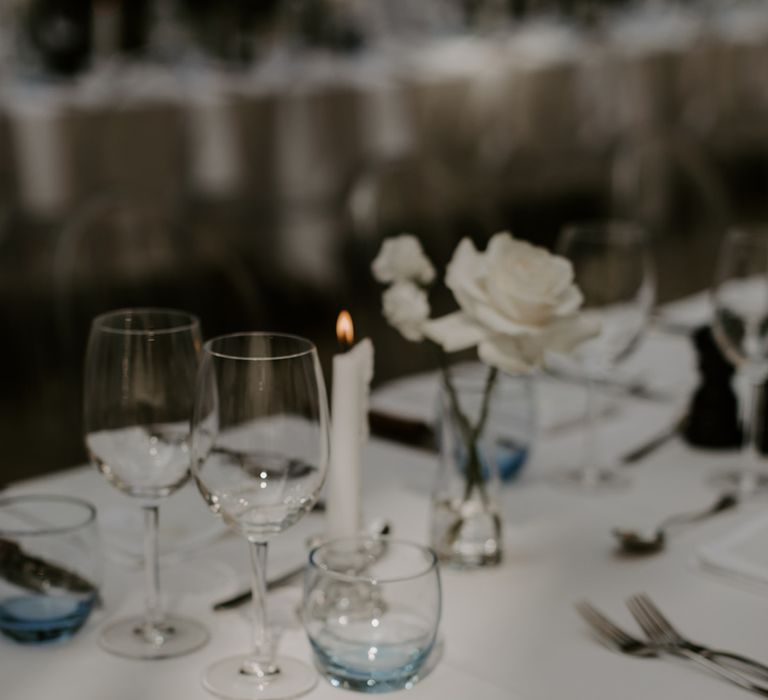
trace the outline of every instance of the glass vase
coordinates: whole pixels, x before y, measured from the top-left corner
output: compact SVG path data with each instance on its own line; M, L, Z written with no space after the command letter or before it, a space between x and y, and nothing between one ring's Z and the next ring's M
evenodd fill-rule
M513 377L482 366L472 366L443 372L437 412L437 431L440 449L439 466L432 496L431 531L431 544L442 563L461 568L472 568L498 564L502 558L502 515L500 507L500 483L502 473L515 477L525 462L533 436L535 417L533 387L529 377Z

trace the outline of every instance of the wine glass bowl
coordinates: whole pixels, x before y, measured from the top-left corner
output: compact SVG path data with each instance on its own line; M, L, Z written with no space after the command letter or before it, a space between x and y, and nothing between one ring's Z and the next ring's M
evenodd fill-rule
M603 460L597 426L600 411L595 385L598 380L611 378L617 364L632 354L641 340L655 300L655 277L646 230L633 222L609 221L567 226L558 241L557 252L572 263L574 281L583 295L582 314L599 318L600 334L581 344L574 354L587 386L587 432L585 436L585 451L581 467L569 470L557 480L591 490L606 487L613 488L625 486L628 481Z
M296 336L261 333L241 333L212 339L205 344L196 386L192 428L192 475L209 508L250 544L254 607L253 652L217 661L205 672L204 685L213 694L227 698L292 698L310 689L316 682L316 672L298 660L275 655L275 642L266 617L265 588L267 541L296 522L316 503L325 479L329 459L327 397L316 349L310 341Z
M161 309L130 309L106 313L93 320L86 363L85 422L86 446L99 471L115 486L129 495L146 499L163 498L179 488L189 479L188 440L192 390L201 341L199 324L196 318L184 312Z
M648 320L655 296L655 281L645 231L637 225L627 222L609 222L605 224L567 226L558 242L558 253L571 261L575 280L583 296L582 312L600 318L600 333L580 346L577 352L588 370L610 372L615 364L631 354L639 343Z
M768 476L757 447L759 441L757 417L760 387L768 376L768 231L733 230L728 233L722 243L711 294L713 310L713 335L717 344L725 356L741 371L751 386L751 397L743 412L744 442L745 448L742 452L742 465L717 475L714 482L719 486L736 487L747 494L768 482Z
M108 625L102 632L101 645L110 652L132 658L159 659L188 653L204 645L209 635L198 622L174 615L168 615L162 610L159 583L157 537L159 499L169 496L189 480L189 422L192 407L194 383L201 343L200 328L197 318L183 311L155 308L117 310L96 317L92 322L85 363L84 408L85 445L92 461L113 486L140 501L144 512L145 616L127 618Z

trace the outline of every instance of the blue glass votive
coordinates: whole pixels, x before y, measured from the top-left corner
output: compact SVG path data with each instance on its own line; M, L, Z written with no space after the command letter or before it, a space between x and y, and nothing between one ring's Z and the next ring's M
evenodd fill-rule
M0 634L22 644L45 644L68 639L83 626L98 599L97 578L98 570L95 513L93 506L79 499L57 496L20 496L0 497Z
M441 587L436 555L431 549L400 540L362 537L332 541L312 550L306 575L303 608L303 621L309 637L318 669L331 685L360 692L377 693L410 688L422 678L427 660L434 646L441 612Z
M80 629L87 619L94 605L95 594L82 598L64 595L49 596L43 595L21 595L0 600L0 632L17 642L32 644L42 644L69 638Z

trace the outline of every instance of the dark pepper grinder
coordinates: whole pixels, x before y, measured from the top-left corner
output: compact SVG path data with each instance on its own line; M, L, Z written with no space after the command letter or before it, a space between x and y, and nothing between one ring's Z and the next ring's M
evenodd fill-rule
M692 397L687 420L683 430L683 435L687 442L693 445L709 448L725 448L740 447L742 443L742 433L739 420L738 399L733 389L732 382L735 369L720 350L713 336L711 327L705 326L697 329L693 334L692 339L697 355L701 382Z

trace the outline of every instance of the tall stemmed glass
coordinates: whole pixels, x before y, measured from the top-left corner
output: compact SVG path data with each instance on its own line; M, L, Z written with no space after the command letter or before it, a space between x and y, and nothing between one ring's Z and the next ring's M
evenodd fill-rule
M768 484L768 472L758 450L760 436L758 421L760 388L768 376L768 232L735 230L728 233L722 243L712 290L712 300L714 308L713 333L717 343L726 356L741 370L751 386L751 396L743 411L744 446L741 465L716 476L715 481L722 487L735 487L745 494Z
M609 221L566 227L558 241L557 252L571 261L576 283L584 296L583 309L585 314L595 314L600 319L601 333L581 346L576 353L587 388L587 428L581 467L566 471L562 476L566 483L589 490L623 487L629 482L604 460L598 426L601 412L596 383L600 380L610 380L614 374L616 363L630 355L638 344L651 312L655 297L655 275L650 255L647 234L643 228L630 222Z
M224 659L206 669L203 686L220 697L251 700L294 697L311 689L316 682L316 672L301 661L275 654L275 640L268 623L266 611L266 570L267 542L276 534L296 523L317 501L327 470L329 453L327 397L316 350L312 342L296 336L255 333L244 333L215 338L205 343L197 383L192 429L192 473L208 506L249 543L252 568L253 613L252 653Z
M110 652L127 657L153 659L182 655L201 647L209 638L206 629L197 622L164 612L160 593L158 555L158 502L181 487L189 479L189 424L192 408L195 376L201 344L200 326L197 318L185 312L166 309L125 309L104 314L93 319L88 345L85 369L84 406L85 444L92 460L112 485L140 501L144 512L145 608L144 616L121 619L107 626L102 632L101 643Z

